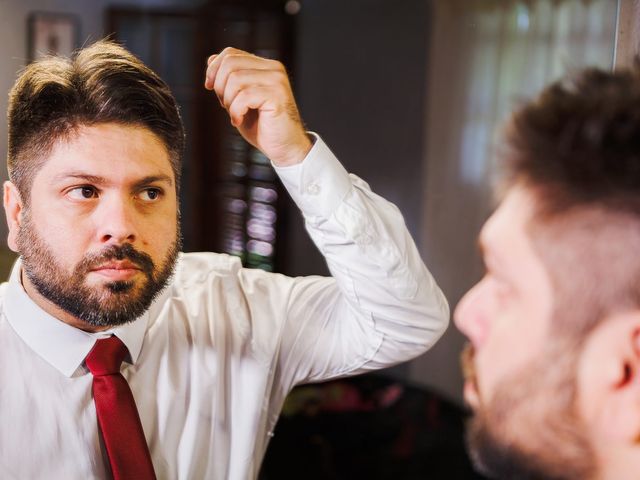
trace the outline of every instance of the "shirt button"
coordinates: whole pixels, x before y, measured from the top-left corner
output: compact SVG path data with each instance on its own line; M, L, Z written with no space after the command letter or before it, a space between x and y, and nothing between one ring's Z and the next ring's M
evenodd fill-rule
M320 187L319 185L315 183L312 183L306 186L306 192L310 195L318 195L320 192Z

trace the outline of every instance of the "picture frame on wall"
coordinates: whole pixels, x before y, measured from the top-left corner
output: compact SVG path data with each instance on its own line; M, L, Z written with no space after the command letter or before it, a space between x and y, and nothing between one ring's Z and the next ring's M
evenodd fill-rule
M68 56L79 47L79 40L80 22L78 17L72 14L45 12L32 12L28 18L28 60L30 62L48 55L57 54Z

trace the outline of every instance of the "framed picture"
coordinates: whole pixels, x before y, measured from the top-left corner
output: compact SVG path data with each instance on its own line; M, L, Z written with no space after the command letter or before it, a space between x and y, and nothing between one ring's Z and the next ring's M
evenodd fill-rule
M43 12L34 12L29 15L28 20L28 60L32 61L47 55L55 54L70 55L79 45L79 19L75 15Z

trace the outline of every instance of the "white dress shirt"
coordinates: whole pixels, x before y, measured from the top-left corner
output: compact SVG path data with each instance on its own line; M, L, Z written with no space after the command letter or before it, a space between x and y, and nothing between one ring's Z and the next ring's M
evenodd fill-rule
M0 476L3 480L109 478L108 460L101 444L91 390L92 378L83 361L98 337L115 333L125 344L131 354L121 369L133 392L158 479L254 479L287 393L297 384L328 379L389 366L421 354L439 338L448 323L448 304L424 265L396 207L370 191L366 183L345 171L319 137L302 164L275 169L304 215L308 231L329 264L333 277L290 277L243 268L236 257L210 253L180 254L173 280L145 314L132 323L101 334L91 334L62 323L39 308L24 291L20 281L21 261L16 262L9 281L0 285Z

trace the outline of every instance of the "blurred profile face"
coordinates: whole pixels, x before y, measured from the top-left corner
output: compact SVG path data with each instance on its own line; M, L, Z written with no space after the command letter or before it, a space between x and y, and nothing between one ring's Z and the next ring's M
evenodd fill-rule
M22 255L23 274L22 280L26 290L42 308L54 314L60 312L66 322L88 330L118 325L134 320L146 310L155 296L165 285L173 270L179 247L179 233L175 181L167 150L159 138L146 128L114 124L100 124L92 126L82 126L69 138L57 142L39 171L34 176L28 201L22 201L15 187L9 183L5 185L5 203L10 229L8 245Z
M577 348L553 333L554 297L552 281L547 268L536 251L527 229L532 216L535 197L523 187L513 187L483 228L479 238L487 273L462 299L455 312L455 324L468 337L470 345L463 360L465 375L464 397L475 413L469 427L468 438L472 456L478 468L495 479L585 478L591 467L589 458L583 458L588 446L575 404Z

